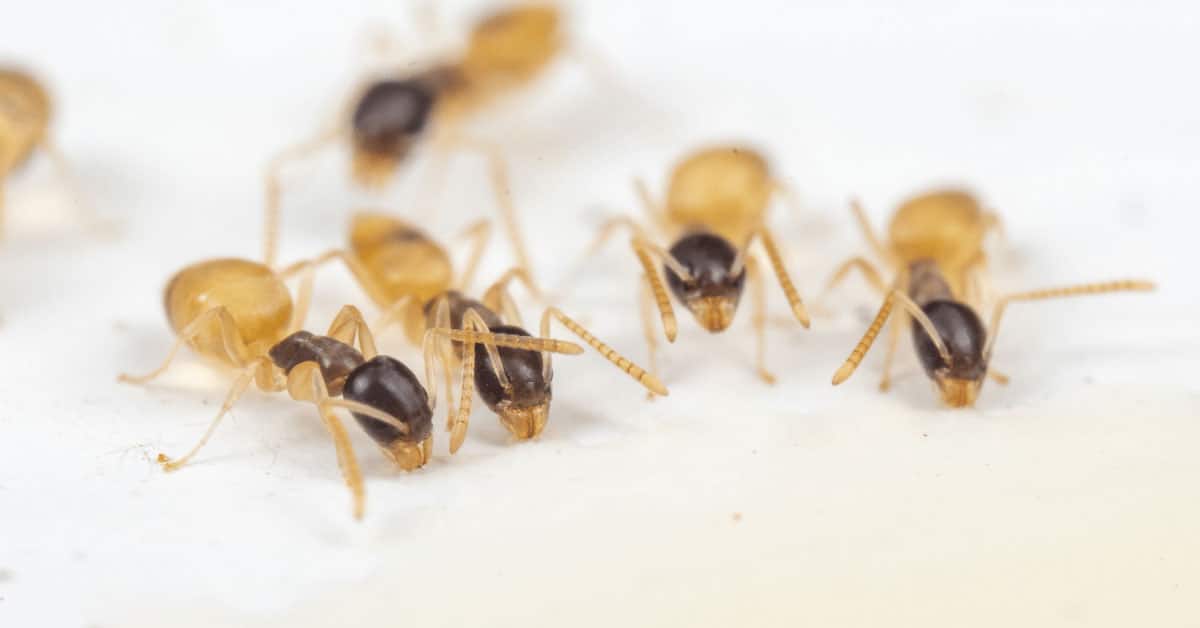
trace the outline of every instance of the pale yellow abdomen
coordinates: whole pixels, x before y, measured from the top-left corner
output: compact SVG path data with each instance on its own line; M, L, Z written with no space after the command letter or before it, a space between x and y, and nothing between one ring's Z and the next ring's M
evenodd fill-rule
M178 334L199 316L222 305L230 312L245 345L263 351L283 339L289 328L293 312L292 298L284 282L267 266L251 261L235 259L217 259L198 263L180 270L169 282L164 297L168 319L174 331ZM214 317L189 344L196 353L234 365L228 358L219 323Z

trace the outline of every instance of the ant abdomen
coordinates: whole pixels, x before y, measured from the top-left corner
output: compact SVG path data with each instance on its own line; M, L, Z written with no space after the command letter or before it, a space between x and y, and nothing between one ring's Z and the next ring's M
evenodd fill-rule
M351 346L333 338L315 335L306 331L298 331L287 337L269 350L269 356L276 365L286 373L302 363L311 361L317 363L329 394L333 396L341 395L346 380L349 374L364 363L364 358L360 352Z
M367 405L390 415L408 427L407 434L394 426L360 413L352 412L355 419L368 435L387 450L400 443L419 443L429 438L432 432L432 410L429 404L428 393L411 370L400 361L385 355L379 355L357 366L346 378L342 396L346 399Z
M928 375L936 380L950 379L954 380L981 381L987 375L987 361L984 355L987 338L985 327L977 314L968 305L952 300L934 300L921 307L939 334L950 358L949 365L940 355L937 347L921 325L912 324L912 333L915 349L924 369Z

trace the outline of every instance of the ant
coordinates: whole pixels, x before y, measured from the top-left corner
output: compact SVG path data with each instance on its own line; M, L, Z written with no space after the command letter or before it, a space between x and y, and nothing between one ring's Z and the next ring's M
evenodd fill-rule
M49 130L51 115L51 98L44 86L30 74L13 68L0 67L0 235L3 235L5 198L4 189L4 179L29 161L35 149L40 148L51 160L62 179L72 182L66 160L51 140ZM77 193L72 189L73 200L77 206L82 206Z
M755 311L752 320L757 338L756 368L758 376L770 385L777 380L765 365L766 294L759 260L748 249L756 240L760 242L796 320L808 329L810 317L788 273L774 236L765 223L766 210L776 193L795 204L788 189L772 175L765 157L753 149L733 146L715 146L687 154L672 170L664 205L654 200L644 182L636 178L634 186L655 228L673 243L667 249L655 243L648 230L627 216L611 219L603 227L583 259L594 254L618 228L625 227L632 231L631 247L641 266L649 292L640 290L644 333L649 350L651 370L655 370L657 346L648 301L652 299L658 308L666 340L673 343L677 335L677 321L667 290L690 311L703 328L713 333L723 332L732 322L749 274L754 286ZM666 287L654 263L655 257L661 261Z
M1007 294L996 302L989 327L985 327L974 308L983 298L976 280L987 264L983 246L988 230L1000 228L999 218L984 209L973 195L963 190L949 189L930 191L907 200L893 213L886 242L876 235L858 202L851 202L852 213L871 248L895 274L895 281L888 287L877 268L864 257L854 257L843 263L829 279L826 290L832 289L856 268L885 299L868 330L832 379L835 386L847 380L857 368L898 304L902 314L893 319L880 388L885 391L890 388L892 362L906 318L913 319L912 336L917 355L927 376L936 384L943 402L949 407L973 407L986 377L1005 385L1010 379L990 366L1002 316L1010 303L1116 292L1155 290L1152 281L1126 280L1093 283Z
M466 137L458 131L466 118L498 99L527 85L543 72L565 47L559 9L551 5L522 4L493 13L477 23L471 31L465 50L452 60L414 72L367 82L352 91L334 125L313 139L282 151L269 164L267 181L266 256L269 261L274 259L280 195L279 170L290 161L301 159L335 141L349 142L352 154L352 176L365 187L380 187L388 181L418 143L432 135L433 144L444 154L454 148L480 152L488 162L490 180L502 220L520 267L531 268L510 195L508 169L499 148L487 142Z
M473 242L470 260L457 281L447 251L414 225L382 213L358 213L352 220L348 250L333 250L282 272L295 272L296 268L321 265L336 259L345 264L365 292L384 312L377 329L399 321L411 343L419 343L430 328L494 333L504 338L528 338L507 285L520 280L532 293L532 281L525 269L518 267L507 271L476 300L465 295L490 236L490 222L481 219L463 231ZM443 343L435 349L445 371L447 392L451 387L451 364L460 363L463 374L459 412L449 403L447 430L451 432L450 452L455 454L464 441L469 419L472 381L486 403L517 441L539 437L548 420L552 377L550 354L555 346L543 338L543 346L483 342L470 350L459 339L443 333ZM547 307L540 320L540 333L545 338L554 319L655 395L668 395L666 387L652 374L626 359L556 307Z
M182 345L235 371L236 377L219 411L198 443L185 455L174 460L160 453L157 461L169 472L184 466L203 447L222 420L253 381L264 393L286 391L293 400L313 404L334 442L339 466L353 497L353 516L361 519L365 505L363 482L348 434L334 410L345 408L398 468L411 471L427 463L432 453L432 416L436 401L402 362L377 352L373 335L356 307L344 305L323 337L301 330L311 295L312 265L295 264L290 271L277 273L264 264L238 259L215 259L191 265L178 272L168 283L164 295L167 317L177 338L162 365L144 376L120 375L119 381L141 384L151 381L166 371ZM432 381L434 366L432 348L439 335L470 344L485 343L491 351L499 346L579 353L583 348L569 343L478 331L441 328L428 330L424 338L426 381ZM297 272L304 275L296 305L284 281Z

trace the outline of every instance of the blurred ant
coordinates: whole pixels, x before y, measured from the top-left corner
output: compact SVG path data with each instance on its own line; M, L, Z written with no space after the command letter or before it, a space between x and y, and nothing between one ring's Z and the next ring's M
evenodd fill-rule
M423 466L431 456L434 400L410 370L398 360L377 353L373 336L356 307L344 305L323 337L301 330L311 296L311 264L294 265L291 270L279 274L263 264L237 259L218 259L197 263L178 272L168 283L164 295L167 317L178 338L161 366L143 376L120 375L120 381L143 384L165 373L182 345L235 371L236 378L220 409L199 442L184 457L172 459L160 454L157 460L168 472L182 467L203 447L224 417L253 381L264 392L286 391L292 399L313 404L334 441L339 466L353 497L353 516L361 519L364 509L364 490L361 474L347 432L333 409L348 409L357 422L399 468L409 471ZM568 343L477 331L442 328L429 330L424 338L426 381L431 381L433 369L433 343L439 334L460 341L484 343L492 351L498 346L581 352L583 348ZM297 272L305 275L296 306L284 280Z
M752 149L721 145L691 153L673 168L664 205L654 201L642 180L635 180L635 186L655 229L673 243L666 249L657 244L647 230L629 217L614 218L604 225L584 259L594 254L619 227L632 231L631 247L642 268L650 293L640 290L644 333L650 354L650 370L655 370L657 348L648 303L650 298L656 303L667 340L674 343L677 333L677 322L669 296L653 260L660 259L670 292L693 314L702 327L713 333L724 331L732 323L748 274L753 284L755 307L752 321L757 337L756 373L770 385L777 380L765 367L766 294L759 259L748 250L752 242L760 242L796 320L807 329L810 324L809 315L790 278L775 239L764 218L773 196L780 194L791 201L790 192L771 174L765 157Z
M559 9L551 5L522 4L490 14L474 26L464 51L453 59L421 70L369 82L355 89L332 127L309 141L284 150L273 159L268 170L268 195L266 259L274 260L280 196L279 172L286 163L307 156L335 141L349 142L352 153L352 173L355 180L366 187L379 187L391 179L399 166L419 142L429 137L443 155L453 148L477 151L487 159L491 184L500 209L500 215L520 267L531 269L511 198L507 167L499 148L487 142L465 137L460 131L466 118L503 96L519 90L537 78L566 47Z
M505 338L528 338L515 304L506 287L515 279L531 289L531 280L523 268L511 269L485 291L480 301L464 295L491 234L487 220L476 221L463 232L473 243L469 261L457 281L447 251L411 224L381 213L359 213L353 217L348 250L333 250L299 265L320 265L335 259L344 263L368 295L385 313L376 328L399 321L411 343L418 343L429 328L491 332ZM456 415L453 404L449 404L447 428L451 433L450 453L456 452L465 439L471 404L470 384L472 380L485 402L518 441L538 437L548 421L552 374L549 352L578 353L565 350L548 339L550 321L555 319L617 367L655 394L668 395L668 391L657 378L619 354L557 308L548 306L539 322L543 346L483 342L472 350L455 338L443 333L443 343L435 349L445 368L446 388L451 389L451 364L460 363L463 372L460 408Z
M11 68L0 67L0 236L3 236L5 202L4 181L9 175L29 161L35 149L40 148L52 161L61 179L68 182L71 189L72 200L78 208L84 206L74 188L74 184L65 159L50 138L51 99L46 89L30 74Z
M974 308L983 299L976 280L987 264L982 245L989 230L1000 226L995 214L984 211L975 197L963 190L945 189L919 195L903 203L892 217L886 242L878 238L857 201L850 207L871 248L896 275L890 287L875 266L864 257L854 257L842 264L832 276L825 290L831 289L857 268L871 285L885 297L882 306L860 342L834 376L833 385L839 385L853 374L898 304L902 312L893 320L880 388L885 391L890 388L892 363L902 329L909 316L916 324L910 328L917 355L927 376L936 384L943 402L952 408L973 406L986 376L1004 385L1009 378L989 366L1002 316L1009 303L1125 291L1151 291L1155 284L1140 279L1102 282L1008 294L996 302L988 332Z

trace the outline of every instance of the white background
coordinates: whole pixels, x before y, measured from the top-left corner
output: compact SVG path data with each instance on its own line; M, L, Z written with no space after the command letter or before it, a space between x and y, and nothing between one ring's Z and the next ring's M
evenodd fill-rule
M45 2L0 10L0 53L41 73L61 105L55 127L86 197L119 228L116 240L97 237L70 221L63 189L43 161L9 180L8 234L0 254L0 626L443 625L1195 625L1200 619L1200 484L1196 242L1200 202L1200 92L1195 79L1197 10L1191 2L818 2L595 2L575 7L571 26L580 43L608 59L617 81L597 81L579 64L561 63L530 91L479 120L476 133L505 144L540 277L553 287L605 214L633 208L630 179L640 173L660 191L671 163L687 150L712 141L748 140L771 154L776 172L800 191L806 210L798 219L781 207L774 217L800 290L812 299L837 260L864 250L844 205L858 194L879 225L906 195L942 182L971 184L1006 220L1010 244L996 249L996 284L1003 290L1134 275L1160 281L1159 293L1018 306L1007 319L995 361L1014 383L984 388L977 410L942 411L906 347L896 391L877 393L878 354L844 387L827 384L877 304L853 281L808 333L780 322L771 328L770 362L781 382L770 388L753 377L748 311L722 336L708 336L682 311L680 338L663 356L670 398L647 404L637 387L594 355L557 360L552 421L539 443L511 444L493 416L478 408L466 447L411 474L395 473L360 432L354 438L367 475L368 516L354 522L328 440L310 407L252 392L192 467L167 476L150 460L159 452L181 453L201 434L229 381L186 354L172 374L146 389L116 384L119 370L145 371L160 360L172 339L160 309L163 283L178 267L207 257L260 255L261 169L271 152L316 130L372 61L367 35L382 27L414 53L423 47L404 2ZM370 197L346 184L346 154L334 149L288 173L282 258L293 259L341 244L349 211L373 205L415 216L421 159L382 196ZM563 306L634 359L644 360L631 256L615 245L578 276ZM480 161L463 155L427 227L440 238L493 209ZM312 326L321 329L343 302L366 303L344 272L321 274ZM461 35L484 4L454 2L443 11L447 42ZM483 279L512 263L507 246L496 240ZM413 365L418 358L397 333L381 344ZM773 313L787 314L777 290L771 289Z

